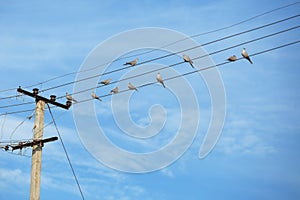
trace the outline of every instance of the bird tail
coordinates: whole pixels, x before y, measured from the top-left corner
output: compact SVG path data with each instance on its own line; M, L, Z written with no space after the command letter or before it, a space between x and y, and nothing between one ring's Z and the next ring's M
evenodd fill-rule
M190 62L189 62L192 67L195 68L193 64Z
M250 58L248 59L251 64L253 64L253 63Z
M253 63L250 58L249 56L245 56L242 54L244 58L248 60L252 65Z
M166 88L165 84L162 82L163 87Z

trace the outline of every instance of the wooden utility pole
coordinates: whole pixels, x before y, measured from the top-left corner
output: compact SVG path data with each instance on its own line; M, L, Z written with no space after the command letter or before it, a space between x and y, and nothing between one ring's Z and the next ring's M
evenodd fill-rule
M40 198L40 177L42 162L42 148L43 144L40 142L38 143L33 145L32 148L32 159L31 172L30 193L30 200L39 200ZM39 140L43 138L44 116L45 102L39 99L36 103L36 107L35 114L36 112L34 126L35 126L33 139L35 140Z
M34 124L35 124L33 140L32 145L32 162L31 171L30 194L30 200L40 200L40 182L42 162L42 148L44 143L53 141L58 138L51 138L43 140L44 119L44 115L45 103L49 103L58 106L62 108L67 109L71 106L71 102L69 101L66 102L66 105L55 102L56 100L56 96L51 94L50 99L46 98L38 95L38 90L37 88L33 89L32 93L22 89L20 86L17 90L19 92L32 97L36 99L36 107L35 114L36 112L35 120ZM16 148L22 148L23 144Z

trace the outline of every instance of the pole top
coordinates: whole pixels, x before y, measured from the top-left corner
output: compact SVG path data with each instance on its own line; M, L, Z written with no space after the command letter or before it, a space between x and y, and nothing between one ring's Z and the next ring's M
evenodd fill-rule
M56 101L56 95L50 95L50 101L54 101L52 102Z
M38 88L34 88L33 91L33 95L37 95L39 91L39 89Z
M71 101L66 101L66 105L69 109L71 107L72 103Z
M32 93L22 89L20 85L19 88L16 90L21 93L32 97L36 99L36 103L37 102L40 100L45 101L43 102L49 103L54 105L65 109L69 109L72 104L71 102L67 102L66 105L56 102L56 96L51 94L50 99L48 99L44 97L38 95L39 90L38 88L34 88Z

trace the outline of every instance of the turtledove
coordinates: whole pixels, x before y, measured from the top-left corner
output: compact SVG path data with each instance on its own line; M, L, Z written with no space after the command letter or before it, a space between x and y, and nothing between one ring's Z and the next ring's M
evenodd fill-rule
M128 88L131 90L135 90L138 91L136 87L129 82L128 84Z
M100 101L102 101L99 96L97 96L93 91L91 95L92 97L92 98L96 99Z
M129 65L133 66L137 64L138 60L138 58L135 59L135 60L127 62L124 64L122 65Z
M252 64L253 64L253 63L250 58L248 54L249 53L247 53L245 48L243 48L241 55L246 59Z
M233 56L230 56L227 60L231 62L233 62L237 60L237 57L235 55L231 55Z
M100 84L108 85L110 83L111 79L110 77L109 79L107 79L103 81L100 82Z
M66 96L67 100L72 101L76 103L77 103L77 100L76 100L66 92Z
M190 57L184 54L183 53L183 58L185 62L189 62L189 63L194 69L193 62L190 58Z
M164 88L166 88L163 81L162 77L158 71L158 73L156 77L157 81L162 84Z
M110 91L110 93L114 93L115 94L119 92L119 88L117 87L116 87Z

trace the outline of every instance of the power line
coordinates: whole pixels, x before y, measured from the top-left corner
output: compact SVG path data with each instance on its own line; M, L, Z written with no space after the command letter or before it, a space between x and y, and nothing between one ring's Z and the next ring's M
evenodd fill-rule
M221 63L203 68L193 71L182 74L164 79L164 81L166 81L189 75L202 71L208 70L212 68L214 68L225 65L231 63L230 61L226 61L226 62ZM300 40L299 40L297 41L296 41L288 43L272 48L255 53L250 54L249 56L252 57L266 53L272 51L286 47L292 45L296 44L300 42ZM153 81L153 82L148 83L138 86L136 86L136 88L140 88L152 85L157 83L157 81ZM77 102L80 103L95 100L91 98L83 100ZM110 96L113 94L108 94L99 96L101 98L108 97L106 96ZM127 89L119 91L119 93L130 91L129 89ZM236 60L237 61L244 59L245 58L241 57Z
M296 5L296 4L300 3L299 1L294 3L293 3L276 8L263 13L257 15L244 20L231 25L227 26L217 29L201 33L193 35L189 37L179 40L176 41L161 47L162 48L164 48L178 43L186 40L190 38L193 38L209 34L217 32L231 28L242 24L248 22L252 20L268 14L285 8ZM123 58L127 58L134 57L142 55L155 51L157 50L152 50L145 52L138 54L136 54L131 56L121 57Z
M0 116L2 116L16 114L30 112L32 112L36 109L26 109L28 110L14 111L10 112L0 113ZM50 108L54 108L57 106L53 106Z
M26 110L17 111L9 112L1 113L0 116L7 115L17 114L21 113L30 112L34 111L34 109L28 109Z
M22 149L20 149L19 153L13 153L13 151L9 152L7 148L12 148L12 145L7 145L5 146L1 146L0 148L4 150L2 151L4 151L12 155L17 156L22 156L28 158L32 157L30 156L32 155L26 155L27 149L25 149L25 152L22 152Z
M213 68L217 67L230 63L230 61L225 62L221 63L220 63L214 66L210 66L194 71L186 73L172 77L164 79L167 81L167 80L171 80L179 77L185 76L198 72L207 70ZM296 41L279 46L269 49L265 50L260 52L254 53L248 56L254 57L258 55L272 51L278 49L295 44L300 42L300 40ZM242 57L240 58L238 58L237 61L240 60L245 59Z
M15 107L20 106L31 104L32 104L36 103L34 102L30 101L32 102L25 102L17 104L11 104L3 106L0 106L0 109L5 108Z
M11 140L2 140L1 139L0 144L18 144L20 142L26 142L33 141L33 139L31 138L29 139L25 139Z
M190 37L197 37L199 36L208 34L216 32L230 28L231 28L238 25L248 22L252 20L268 14L285 8L295 5L300 3L300 1L297 1L297 2L282 6L268 11L257 15L247 19L234 24L226 27L203 33L197 34Z
M20 122L12 132L10 136L10 140L9 140L12 144L13 142L14 141L23 141L21 140L12 140L13 135L16 131L27 119L30 120L33 115L35 111L33 111L33 113L25 118L22 122ZM53 124L53 121L48 122L46 125L42 126L44 127L39 127L37 131L39 131L46 128L52 124ZM63 113L62 113L57 117L56 117L57 119L62 117L66 112L65 110ZM2 125L2 133L0 139L3 137L3 128L4 122ZM38 127L35 127L32 129L36 128ZM2 142L0 141L0 143L4 143ZM6 114L5 117L6 119ZM27 139L22 139L25 140ZM55 106L54 108L56 108Z
M50 114L54 125L55 127L61 142L63 148L67 159L72 172L74 177L80 193L83 200L84 200L84 196L82 191L78 180L73 167L69 157L65 146L60 133L58 129L57 125L54 118L50 107L48 103L47 104L49 111Z
M244 31L214 40L213 40L209 42L186 49L178 51L179 52L172 53L162 56L147 60L136 64L135 66L141 65L144 64L158 60L172 56L183 52L192 50L198 48L208 45L218 42L244 34L254 31L271 26L282 22L287 21L300 16L299 14L280 20L270 23ZM101 76L110 74L116 72L124 70L132 67L133 66L128 66L126 67L125 67L106 72L99 74L94 75L90 77L85 78L78 80L73 81L66 83L54 86L41 90L41 92L43 92L61 87L62 87L73 84L75 83L84 81Z
M10 136L10 140L11 140L14 134L17 130L26 120L30 120L35 112L34 110L31 115L28 116L15 127Z
M300 16L299 14L292 16L287 18L270 23L244 31L234 34L217 39L203 44L199 45L186 49L179 51L175 53L173 53L163 56L151 59L137 64L144 64L152 61L159 60L163 58L164 58L181 53L205 46L211 44L227 39L231 38L247 33L254 31L271 26L282 22L287 21Z
M47 124L42 127L41 127L36 131L39 131L43 129L45 129L49 126L54 123L52 119L51 121L47 123ZM64 112L57 116L56 119L58 119L62 117L67 111L64 111ZM55 107L50 107L53 108L57 108Z
M23 95L19 94L17 95L13 95L5 97L1 97L0 100L11 99L12 98L16 98L21 96ZM15 90L18 88L16 88L12 89ZM10 90L11 90L11 89L7 89Z
M177 41L171 43L161 47L160 49L163 48L170 46L177 43L188 39L191 38L199 37L200 36L205 35L223 30L231 28L236 26L247 22L257 18L268 14L274 12L300 3L300 1L293 3L276 8L263 13L257 15L247 19L231 25L221 28L210 31L197 34L191 36ZM93 67L92 67L89 69L83 70L78 72L73 72L66 74L66 76L70 75L93 70L101 66L103 66L108 64L111 62L109 62ZM115 61L132 57L135 57L141 55L147 54L157 50L158 49L154 49L143 53L136 54L131 56L123 57L116 59ZM57 77L60 78L65 77L64 75ZM55 80L56 78L52 79L50 80ZM105 75L107 74L102 74ZM126 68L128 68L127 66ZM40 84L42 84L41 82Z
M272 48L255 53L254 53L248 56L252 56L252 57L266 53L272 51L286 47L292 45L296 44L300 42L300 40L296 41L285 44ZM194 71L184 74L180 75L183 76L185 76L191 74L201 71L202 71L217 67L231 63L232 62L224 62L213 66L211 66ZM23 110L11 112L8 112L0 114L0 116L8 115L13 114L27 112L33 111L32 109L30 110ZM153 82L138 86L136 87L139 88L151 85L156 83L158 82ZM95 100L93 99L86 99L78 102L78 103L82 103L88 101ZM109 96L111 96L111 94L108 94L100 96L102 98ZM119 93L128 91L130 90L122 90L124 91L119 91ZM242 59L243 58L238 58L237 61ZM166 80L171 79L173 78L167 78L169 79L164 79Z
M241 43L225 48L219 50L203 55L193 58L192 59L194 60L217 54L231 49L236 47L240 46L254 42L270 37L287 32L288 32L295 29L300 28L300 26L296 26L289 28L270 34L260 37ZM158 69L152 70L133 76L122 79L115 81L114 81L109 84L112 84L127 80L141 76L151 73L161 70L171 67L173 67L184 63L184 61L183 61L172 64ZM85 90L90 90L106 86L107 85L101 85L99 86L90 88L82 90L83 91L78 91L70 95L78 94L87 91ZM79 80L78 82L85 80L86 80L100 76L102 74L98 74L91 77L89 77ZM16 106L23 105L22 102L21 104L17 104L4 106L5 107L11 107ZM57 97L57 99L63 98L66 96L59 96L61 97ZM31 102L27 102L23 104L28 104ZM52 87L53 90L56 87ZM196 47L200 47L200 44L199 46ZM61 86L56 86L59 87Z
M210 31L204 32L190 36L189 38L194 38L197 37L213 33L228 29L242 24L252 20L271 13L290 7L300 3L300 1L299 1L285 5L279 7L262 13L249 18L233 24L231 25L216 29ZM78 74L83 72L90 71L98 67L99 67L99 64L98 66L92 67L90 69L79 71L67 73L59 76L54 77L45 81L44 81L34 84L23 87L25 88L30 88L36 86L64 77L75 74ZM156 50L151 50L149 51L133 55L132 56L122 57L116 60L118 60L124 59L128 58L141 55L147 54L152 52ZM188 39L188 38L185 38L171 43L161 47L162 48L164 48ZM11 89L6 89L0 90L0 93L10 91L18 89L16 88L9 88ZM105 63L101 65L100 66L108 64L110 63ZM12 98L16 96L11 97ZM2 99L1 97L0 100Z
M241 43L225 48L211 53L207 54L194 58L191 59L195 60L198 59L212 55L234 48L239 46L257 41L270 37L283 33L299 28L300 28L300 26L297 26L290 28L274 33L267 35L254 39ZM182 61L180 62L153 70L148 71L140 74L129 77L115 81L114 81L109 84L112 84L127 80L141 76L158 71L164 69L171 67L173 67L184 63L184 61ZM90 88L75 92L70 95L78 94L84 92L88 90L96 89L97 88L104 87L107 85L101 85L99 86ZM57 97L57 99L63 98L65 96L59 96L61 97Z

